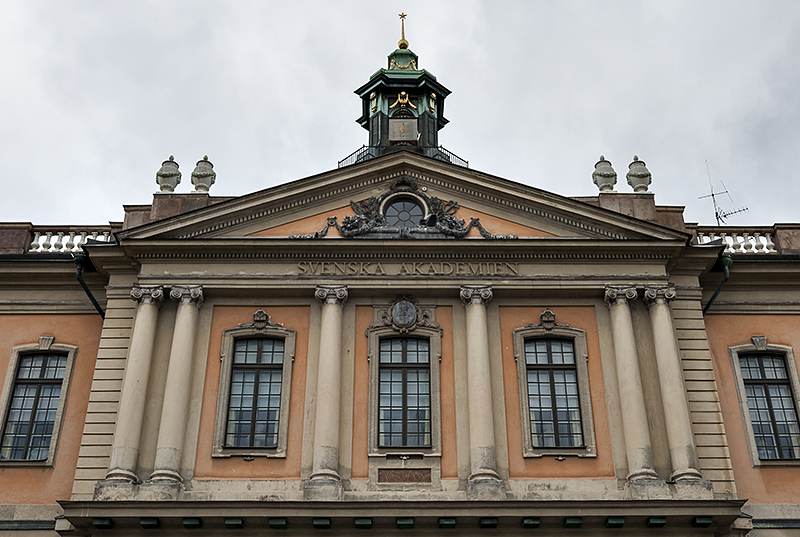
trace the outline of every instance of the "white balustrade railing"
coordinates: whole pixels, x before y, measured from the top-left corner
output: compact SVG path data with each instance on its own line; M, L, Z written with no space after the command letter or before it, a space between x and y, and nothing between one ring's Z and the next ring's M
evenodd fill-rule
M98 227L87 228L76 228L62 230L58 229L50 229L44 228L33 231L33 238L28 248L28 253L63 253L78 252L82 250L82 246L89 240L93 240L105 242L110 242L112 234L110 227Z
M710 230L704 230L697 228L697 244L707 244L721 239L726 246L725 253L732 254L766 254L779 253L772 239L772 228L757 231L753 230L731 229L724 231L720 229Z

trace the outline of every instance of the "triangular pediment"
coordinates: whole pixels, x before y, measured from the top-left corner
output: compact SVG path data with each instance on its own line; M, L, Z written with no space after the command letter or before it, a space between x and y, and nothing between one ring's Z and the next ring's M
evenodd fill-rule
M309 177L124 231L118 234L119 239L266 238L303 238L336 239L345 236L363 238L386 238L386 227L376 224L366 233L350 234L356 224L363 225L364 218L355 218L360 214L374 214L380 204L397 195L417 196L432 213L437 206L439 218L431 220L430 233L436 235L435 227L446 232L461 223L462 229L449 236L466 239L519 237L544 239L685 240L686 235L677 231L522 184L421 156L407 151L401 151L363 163ZM454 218L444 224L448 214ZM421 231L413 238L421 238Z

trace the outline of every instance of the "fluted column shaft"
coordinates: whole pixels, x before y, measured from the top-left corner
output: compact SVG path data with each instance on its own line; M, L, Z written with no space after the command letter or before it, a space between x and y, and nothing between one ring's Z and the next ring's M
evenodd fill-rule
M645 300L648 305L653 331L663 408L665 409L665 419L672 469L671 480L682 480L701 479L701 475L695 451L690 417L683 380L679 353L675 339L671 314L668 302L676 297L676 293L673 287L650 287L645 290Z
M460 295L466 309L467 354L470 439L471 479L499 479L496 468L493 413L486 304L492 297L491 286L479 287L465 286L461 288Z
M173 286L169 297L179 302L176 317L171 349L155 460L154 470L150 477L153 480L181 481L180 470L190 400L194 344L197 332L198 312L203 300L202 288L198 286Z
M106 479L114 479L138 481L136 473L143 418L159 308L163 302L163 288L159 286L153 287L144 287L134 286L131 291L131 298L139 303L133 328L120 401L115 434L109 467Z
M652 449L635 338L630 309L628 301L636 299L638 295L635 288L619 288L607 287L605 291L605 300L610 309L613 338L616 356L616 364L629 475L627 480L646 479L654 479L658 476L654 470Z
M322 302L317 390L313 462L311 479L326 479L341 480L338 470L339 454L341 359L342 310L348 295L347 287L326 287L320 286L315 289L315 297Z

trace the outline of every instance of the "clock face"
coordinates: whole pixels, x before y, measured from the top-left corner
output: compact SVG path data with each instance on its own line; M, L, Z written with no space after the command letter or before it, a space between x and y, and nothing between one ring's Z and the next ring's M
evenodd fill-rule
M393 306L392 314L395 324L401 327L406 327L410 326L415 322L416 316L416 308L410 301L401 301Z

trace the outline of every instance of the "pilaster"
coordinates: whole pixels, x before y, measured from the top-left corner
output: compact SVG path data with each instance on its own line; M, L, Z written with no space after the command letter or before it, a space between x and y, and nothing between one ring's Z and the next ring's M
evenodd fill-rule
M702 479L696 456L688 407L681 368L680 358L675 337L671 313L668 303L676 297L676 290L670 286L645 288L644 301L648 306L652 326L663 407L665 411L665 418L672 470L671 481Z
M170 292L170 298L179 302L176 317L165 390L154 469L150 480L181 482L180 470L186 426L189 409L191 388L192 366L197 329L198 311L203 302L203 291L201 286L173 286Z
M488 499L504 493L501 481L497 472L494 432L493 410L487 317L487 304L493 296L491 286L461 286L460 296L466 310L468 397L468 409L470 429L470 453L471 471L468 484L468 494L478 499Z
M635 287L617 287L607 286L605 290L605 301L611 311L612 335L614 344L625 442L628 464L628 481L658 478L654 468L653 457L641 377L629 302L639 297Z
M341 478L339 472L339 437L340 421L341 367L342 310L348 296L347 286L318 286L315 290L315 296L321 303L319 367L316 397L316 413L314 431L314 448L312 472L310 479L305 485L304 495L308 499L336 499L342 496Z
M120 401L116 428L109 467L106 479L110 480L139 481L136 472L138 460L143 418L159 308L163 304L164 296L163 287L159 286L148 287L134 286L131 290L130 296L137 304L137 312L131 338L130 347Z

